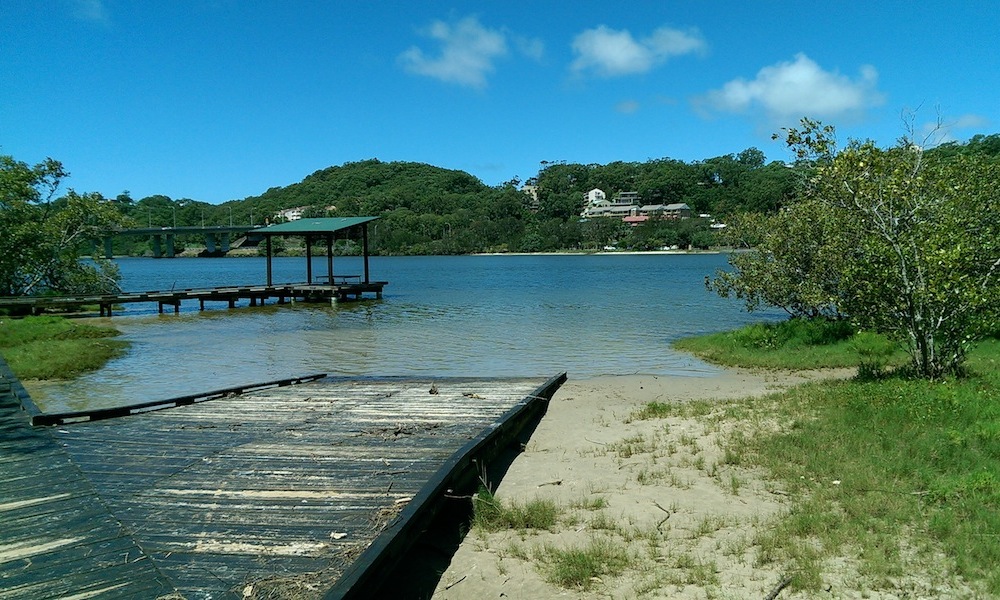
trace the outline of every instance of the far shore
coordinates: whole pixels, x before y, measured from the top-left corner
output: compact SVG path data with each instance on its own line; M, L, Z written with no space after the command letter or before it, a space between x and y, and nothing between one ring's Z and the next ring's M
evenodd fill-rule
M564 251L520 253L516 252L488 253L476 253L471 255L480 256L551 256L574 255L588 256L599 255L684 255L705 254L712 255L728 253L731 251L729 250L716 249L712 250L667 250L633 251L629 250L617 251Z
M621 255L714 255L740 252L739 250L727 248L704 250L658 250L638 251L634 250L596 251L576 251L572 250L560 251L532 252L491 252L449 255L370 255L371 258L380 258L402 256L568 256ZM231 250L225 255L219 258L231 258L264 257L255 250ZM205 248L191 248L176 254L174 258L201 258L199 255ZM278 253L274 257L303 257L305 253L303 248L302 253ZM147 258L153 258L151 256L114 255L112 259ZM360 257L360 255L337 255L338 258L345 257Z

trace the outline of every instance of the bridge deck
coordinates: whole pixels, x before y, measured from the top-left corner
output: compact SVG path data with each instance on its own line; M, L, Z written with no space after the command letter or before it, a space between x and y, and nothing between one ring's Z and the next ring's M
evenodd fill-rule
M302 597L320 597L348 571L351 581L361 580L356 562L379 565L372 552L401 537L400 522L412 518L442 492L442 470L452 471L468 457L470 440L488 437L545 400L562 381L554 378L539 388L539 380L437 380L432 394L430 380L324 380L125 417L44 428L30 428L12 393L0 391L0 450L0 516L0 599L64 597L103 590L102 597L260 598L277 586L302 590Z

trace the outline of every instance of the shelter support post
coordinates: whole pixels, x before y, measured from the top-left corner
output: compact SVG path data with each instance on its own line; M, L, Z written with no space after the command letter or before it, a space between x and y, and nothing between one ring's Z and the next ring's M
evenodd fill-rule
M369 271L369 250L368 227L366 222L362 227L363 249L364 273L364 283L367 284L370 282Z
M273 283L272 258L272 245L271 236L265 236L266 252L266 267L267 285L272 287Z
M311 285L313 281L312 270L312 238L308 233L305 237L306 253L307 280L307 284Z
M334 284L334 275L333 244L333 234L328 234L326 237L327 263L328 275L328 280L331 286Z

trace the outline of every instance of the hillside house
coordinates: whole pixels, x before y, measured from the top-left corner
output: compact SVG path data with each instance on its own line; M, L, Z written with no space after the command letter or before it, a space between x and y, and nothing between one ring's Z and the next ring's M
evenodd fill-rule
M299 220L302 218L304 212L308 207L303 206L301 207L290 208L279 211L274 215L276 222L287 222Z

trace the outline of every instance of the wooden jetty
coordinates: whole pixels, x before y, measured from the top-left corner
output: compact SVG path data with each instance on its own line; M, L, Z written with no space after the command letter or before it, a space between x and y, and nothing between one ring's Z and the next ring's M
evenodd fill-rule
M110 317L115 306L133 303L157 303L160 314L170 305L177 314L183 300L198 300L200 310L205 310L206 302L226 302L231 309L241 300L248 300L251 307L273 298L280 304L290 301L340 301L363 298L365 294L374 294L376 299L381 298L386 281L372 281L370 277L368 224L378 217L345 217L333 218L304 219L257 229L253 232L265 239L266 255L266 285L226 286L208 288L68 296L42 296L0 297L0 308L39 314L47 309L58 308L65 309L97 304L101 315ZM273 237L301 236L305 238L306 283L275 284L273 280ZM335 275L333 248L338 236L348 239L360 239L362 248L363 274L353 275ZM317 242L325 242L327 272L325 276L313 274L312 249Z
M128 416L73 413L48 420L62 425L34 428L29 422L30 399L8 371L0 370L0 449L0 518L0 600L55 598L264 598L276 589L295 590L299 598L371 598L383 575L395 564L446 495L467 492L479 468L525 424L540 417L565 374L544 381L525 379L324 379L204 400L190 399L171 409L145 404Z
M247 300L250 306L264 305L267 300L274 300L279 304L298 301L309 302L335 302L363 298L365 294L373 294L376 299L381 298L386 281L368 282L352 281L350 276L337 276L334 284L318 283L295 283L255 286L231 286L175 290L70 296L14 297L0 297L0 308L19 310L39 315L47 309L71 309L86 306L98 306L101 316L111 317L116 306L135 303L156 303L160 314L169 306L177 314L183 301L198 301L200 310L206 310L206 302L223 302L233 309L240 300Z

